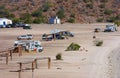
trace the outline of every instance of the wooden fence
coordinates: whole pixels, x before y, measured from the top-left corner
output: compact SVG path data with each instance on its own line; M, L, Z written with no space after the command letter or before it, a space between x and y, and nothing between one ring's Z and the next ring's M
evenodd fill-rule
M32 72L33 73L35 68L37 69L38 67L38 60L41 60L48 59L48 69L50 69L51 65L51 58L49 57L43 57L41 58L36 58L32 61L30 61L18 62L19 66L19 70L17 71L19 71L19 75L18 78L22 78L21 75L21 74L23 70L23 65L26 64L31 64L32 68L31 66ZM32 76L32 78L33 78L33 74Z

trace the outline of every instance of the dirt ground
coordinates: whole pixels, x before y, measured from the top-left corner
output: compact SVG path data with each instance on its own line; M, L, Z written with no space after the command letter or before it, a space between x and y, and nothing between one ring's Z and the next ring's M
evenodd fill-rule
M30 61L38 57L49 57L52 59L51 62L51 67L49 70L47 67L47 60L40 60L38 63L38 69L35 69L33 73L32 74L32 70L24 70L22 73L21 78L67 78L112 78L111 75L113 76L113 74L110 70L109 58L109 54L113 51L112 50L119 46L120 42L119 37L120 39L120 35L119 27L117 32L102 32L105 28L106 23L99 24L95 23L96 24L66 24L58 25L40 24L36 25L32 24L32 28L31 30L27 30L20 28L6 28L0 29L0 51L6 50L9 48L13 47L14 43L17 39L17 36L25 34L32 34L34 38L32 39L41 41L43 48L44 46L44 51L39 53L33 52L28 53L24 53L22 54L24 55L19 57L18 53L14 53L13 56L13 61L9 60L9 64L7 66L5 63L5 57L0 57L0 78L18 78L18 74L17 70L19 70L19 66L17 63L19 62ZM50 31L56 29L63 30L67 30L74 33L74 37L70 37L67 39L62 40L42 41L41 36L45 33L50 33ZM82 47L80 49L86 48L84 49L86 50L72 51L65 51L65 49L73 42L78 44ZM99 47L97 47L95 46L93 41L97 39L103 41L103 45ZM96 39L93 39L94 34L93 32L95 28L100 28L101 30L101 32L95 33ZM59 53L63 54L62 55L62 60L55 60L55 56ZM31 66L31 64L26 64L28 65L24 65L23 68L30 68Z

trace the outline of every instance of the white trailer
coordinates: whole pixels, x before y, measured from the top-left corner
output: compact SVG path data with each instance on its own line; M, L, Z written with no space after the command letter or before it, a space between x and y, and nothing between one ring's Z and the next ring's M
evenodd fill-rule
M3 28L7 26L5 25L12 24L12 20L5 18L0 18L0 27L4 27Z

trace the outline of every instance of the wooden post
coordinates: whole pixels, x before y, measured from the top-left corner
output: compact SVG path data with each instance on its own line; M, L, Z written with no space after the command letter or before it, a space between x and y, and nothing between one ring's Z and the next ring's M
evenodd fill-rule
M6 64L8 64L8 53L6 53Z
M32 78L34 78L34 62L32 62Z
M8 51L10 51L11 61L12 59L12 52L13 50L12 49Z
M48 69L50 69L51 63L51 59L49 57L48 59Z
M56 40L56 34L54 32L54 40Z
M37 62L37 58L33 61L35 61L35 67L37 70L38 67Z
M18 47L19 56L22 56L22 52L21 48L22 48L20 44Z
M19 74L19 78L21 78L22 67L22 63L19 63L20 67Z

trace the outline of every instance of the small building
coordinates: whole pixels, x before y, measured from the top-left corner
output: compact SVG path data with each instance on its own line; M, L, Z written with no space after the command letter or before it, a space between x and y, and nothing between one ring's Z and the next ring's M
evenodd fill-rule
M5 18L0 18L0 27L6 27L6 25L11 24L12 24L12 20Z
M61 24L60 20L57 16L55 17L51 17L49 20L49 24Z

